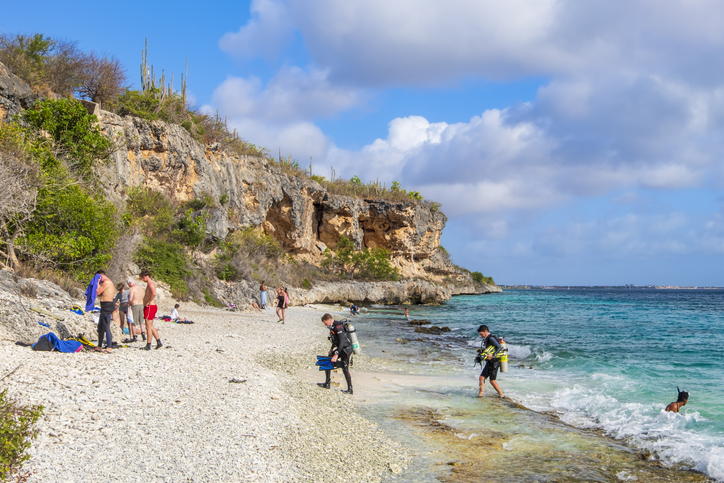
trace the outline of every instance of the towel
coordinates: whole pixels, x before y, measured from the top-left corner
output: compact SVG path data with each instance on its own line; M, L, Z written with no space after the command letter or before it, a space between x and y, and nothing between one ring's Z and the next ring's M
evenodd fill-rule
M85 310L90 311L93 307L96 299L97 293L97 289L101 279L101 274L96 274L93 278L86 290L85 295L87 300Z

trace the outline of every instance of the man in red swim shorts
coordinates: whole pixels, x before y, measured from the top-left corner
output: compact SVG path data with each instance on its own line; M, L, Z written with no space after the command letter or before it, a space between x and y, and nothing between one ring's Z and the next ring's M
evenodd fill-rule
M144 308L144 319L146 324L147 344L144 350L150 350L151 348L152 337L156 339L157 344L155 348L158 349L163 346L156 328L154 327L153 322L157 312L157 305L155 304L156 290L155 282L151 279L149 271L144 269L140 274L140 277L143 282L147 284L143 302Z

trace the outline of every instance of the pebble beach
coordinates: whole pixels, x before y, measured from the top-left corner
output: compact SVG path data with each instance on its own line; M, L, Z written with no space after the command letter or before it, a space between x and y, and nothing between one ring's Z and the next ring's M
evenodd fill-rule
M315 354L327 354L327 332L320 320L324 310L296 307L288 309L286 325L279 324L273 310L249 313L185 306L181 315L196 321L191 325L155 321L165 346L158 350L144 351L142 341L109 353L82 352L75 354L36 352L7 340L0 341L0 374L2 387L24 404L39 404L45 407L31 451L31 459L23 466L31 482L128 481L198 482L209 481L325 481L342 478L347 481L378 481L402 472L410 459L406 449L384 436L377 426L357 414L355 396L344 395L336 388L324 391L302 375L314 367Z

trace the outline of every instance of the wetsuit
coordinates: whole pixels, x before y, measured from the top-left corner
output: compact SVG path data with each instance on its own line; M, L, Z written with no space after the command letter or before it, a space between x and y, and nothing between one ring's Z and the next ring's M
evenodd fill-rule
M336 321L329 327L330 333L330 339L332 344L328 356L331 357L335 354L338 354L338 358L334 367L341 368L348 386L348 390L352 390L351 376L349 370L349 358L352 351L352 346L347 336L344 326L341 322ZM329 385L331 381L331 370L325 370L326 381L325 384Z
M491 346L495 346L495 350L492 355L494 357L490 360L486 359L486 363L480 375L485 378L489 377L491 381L497 380L497 375L500 365L500 360L495 358L502 349L502 348L497 338L494 335L490 334L484 339L481 348L486 349Z
M112 319L112 315L115 310L115 303L111 301L112 302L100 302L100 311L98 327L98 346L103 347L103 336L106 335L106 339L107 347L112 347L112 336L110 323Z

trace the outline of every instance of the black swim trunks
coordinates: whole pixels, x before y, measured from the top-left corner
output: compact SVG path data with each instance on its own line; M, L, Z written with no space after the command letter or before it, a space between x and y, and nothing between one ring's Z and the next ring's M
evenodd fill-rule
M492 381L496 380L498 371L500 367L500 361L497 360L487 361L480 375L485 378L489 378Z

